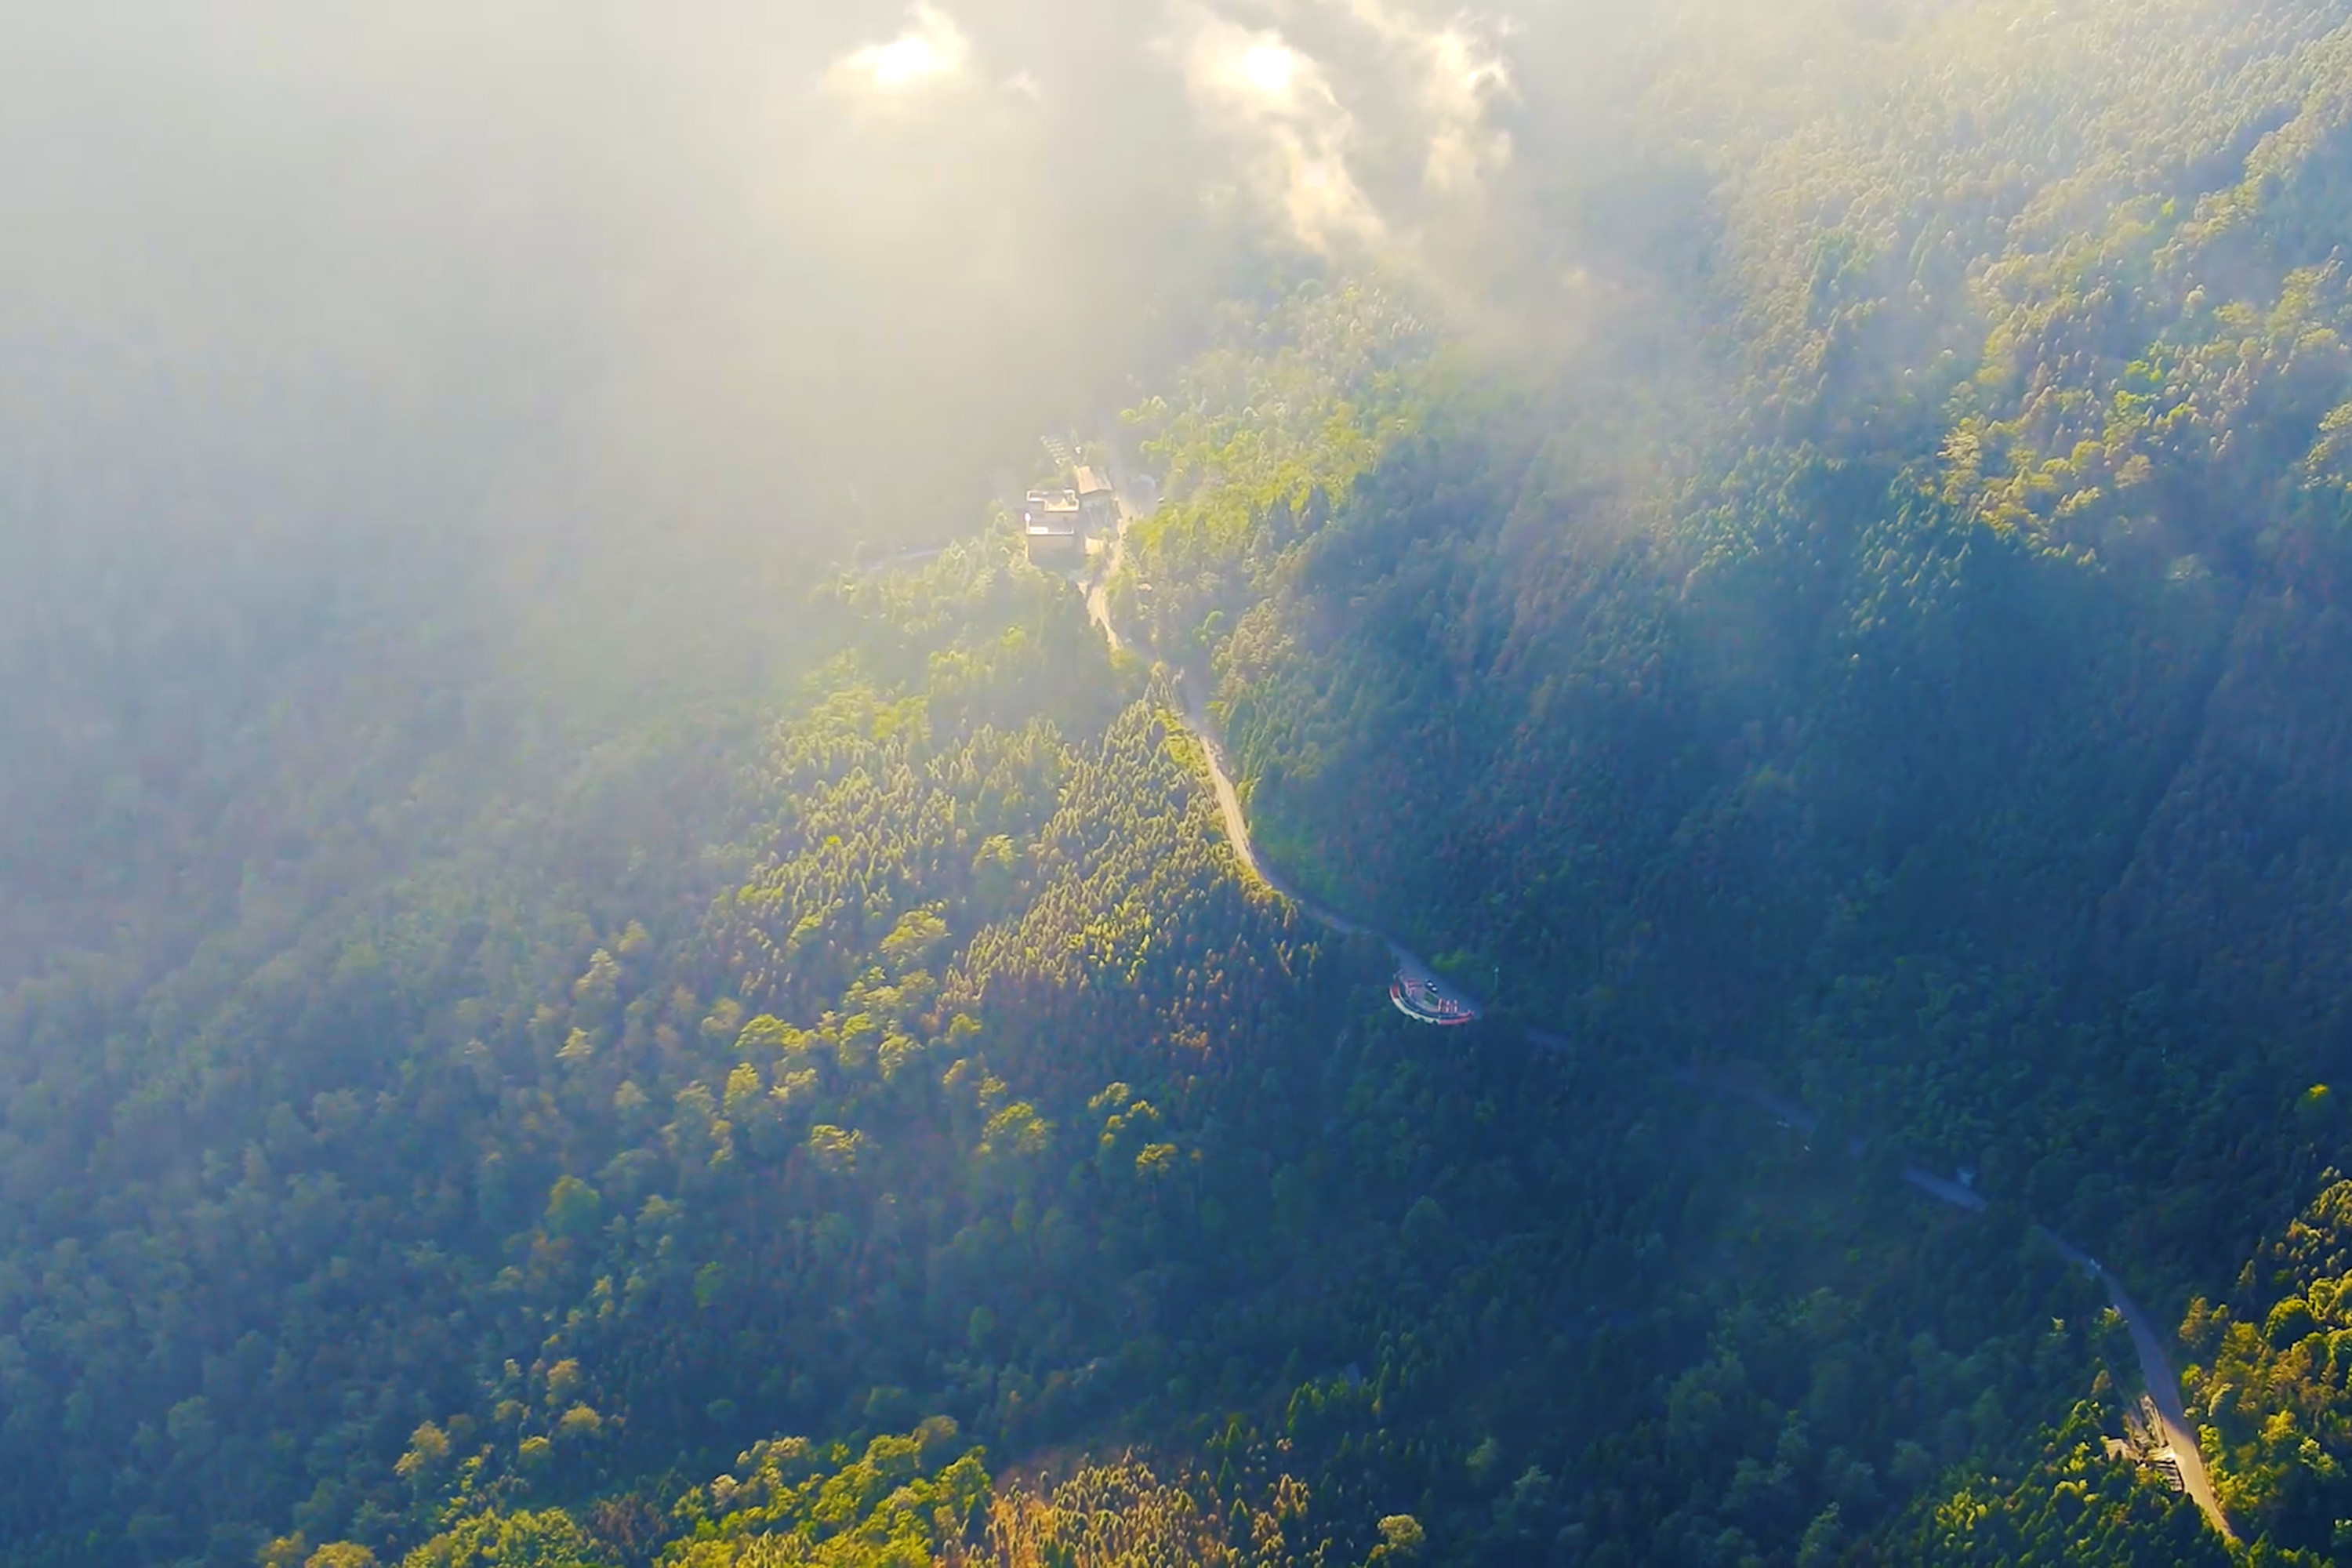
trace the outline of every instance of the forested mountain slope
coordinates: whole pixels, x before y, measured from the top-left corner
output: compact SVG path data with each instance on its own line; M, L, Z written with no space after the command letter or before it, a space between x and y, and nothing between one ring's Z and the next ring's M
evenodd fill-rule
M1234 524L1233 488L1208 484L1153 526L1141 570L1206 587L1161 595L1163 633L1203 647L1270 841L1343 904L1371 909L1607 1029L1688 1053L1763 1055L1841 1112L1933 1127L1920 1152L1977 1165L2084 1229L2132 1226L2148 1245L2210 1268L2245 1241L2193 1209L2181 1163L2294 1158L2286 1113L2338 1035L2343 972L2339 607L2347 492L2335 466L2348 382L2336 180L2347 103L2332 10L2178 6L2126 42L2138 8L2081 6L2008 28L2000 6L1955 11L1911 41L1947 63L1919 95L1969 104L1969 138L1935 116L1842 132L1835 114L1732 158L1721 313L1754 369L1703 463L1668 494L1643 493L1545 430L1549 406L1480 407L1433 391L1393 413L1378 375L1340 376L1323 403L1353 445L1303 437L1291 489ZM1235 445L1214 409L1266 403L1286 386L1288 351L1266 358L1240 398L1202 388L1146 417L1180 473L1199 446ZM2005 1063L2050 1026L2079 1038L2021 1084ZM2101 84L2053 106L2021 60L2059 61L2052 84ZM1797 204L1777 173L1801 161L1815 195ZM1816 259L1808 289L1785 282L1801 243ZM2141 1121L2105 1122L2126 1087Z
M38 1071L11 1100L12 1239L5 1275L9 1539L24 1560L247 1558L277 1530L403 1547L455 1530L433 1552L497 1552L520 1501L604 1497L592 1527L527 1510L510 1527L585 1554L649 1552L679 1528L676 1483L787 1424L832 1438L950 1416L902 1453L954 1457L972 1435L1019 1452L1090 1431L1181 1447L1221 1432L1222 1469L1164 1505L1130 1477L1135 1522L1275 1481L1265 1448L1298 1387L1346 1448L1367 1405L1416 1387L1429 1420L1453 1423L1411 1326L1472 1316L1485 1293L1456 1270L1480 1257L1538 1290L1623 1289L1608 1266L1673 1200L1643 1162L1596 1186L1536 1131L1566 1111L1568 1086L1528 1062L1426 1064L1384 1000L1378 948L1335 953L1263 889L1243 887L1189 745L1159 696L1112 667L1065 586L1009 558L1001 535L907 579L855 580L810 613L856 650L810 678L769 741L744 752L723 723L648 737L521 822L499 818L244 975L218 962L152 992L99 1054L68 1049L105 1005L60 981L19 991L9 1019L16 1057ZM1001 1531L1052 1533L1051 1486L1005 1495ZM1470 1129L1500 1125L1514 1154L1465 1166ZM1408 1476L1448 1451L1390 1438ZM1375 1522L1353 1506L1325 1515L1362 1534Z
M2350 7L2315 0L1688 7L1647 71L1637 168L1560 227L1557 321L1504 356L1419 268L1315 266L1233 306L1217 343L1127 416L1130 461L1167 499L1130 526L1107 598L1132 653L1107 649L1067 578L1032 567L1012 519L898 571L656 574L664 535L470 583L456 537L404 575L292 553L153 561L120 581L60 542L0 592L0 658L57 675L0 697L0 1562L364 1564L2324 1562L2352 1507L2342 1347L2345 991L2352 953L2352 458ZM1261 852L1322 901L1411 941L1494 1005L1475 1027L1426 1030L1387 1005L1388 955L1305 919L1234 854L1165 664L1211 691ZM2054 1230L2183 1323L2183 1389L2239 1542L2121 1452L2142 1373L2129 1338ZM176 573L204 585L203 613L138 620ZM89 605L125 610L93 656Z
M1759 106L1716 95L1704 57L1653 96L1717 178L1724 226L1685 301L1731 394L1610 409L1606 329L1587 384L1543 396L1465 395L1459 370L1403 347L1415 323L1374 294L1313 301L1139 417L1181 486L1132 551L1162 643L1211 668L1264 837L1316 893L1452 952L1462 975L1576 1020L1591 1048L1754 1064L1847 1130L1869 1130L2187 1295L2286 1220L2338 1146L2333 1113L2305 1090L2338 1071L2347 958L2342 617L2347 501L2338 437L2352 406L2343 274L2347 16L2334 5L1955 6L1857 46L1850 77ZM1333 354L1334 315L1390 353Z

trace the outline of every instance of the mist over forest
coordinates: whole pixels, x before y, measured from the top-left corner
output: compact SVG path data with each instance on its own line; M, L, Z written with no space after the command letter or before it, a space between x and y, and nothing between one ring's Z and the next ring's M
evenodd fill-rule
M2352 1556L2352 2L2322 0L1692 0L1464 7L1410 0L377 7L155 3L0 16L0 1564L693 1568L740 1565L2325 1563Z
M1107 427L1147 383L1208 342L1218 307L1333 262L1402 268L1454 300L1556 268L1598 114L1582 98L1598 69L1566 68L1540 98L1519 93L1496 46L1516 23L1469 26L1375 7L1307 14L1289 44L1277 19L1150 5L1061 15L869 6L807 19L714 5L685 24L631 13L415 7L395 19L305 6L10 18L5 191L23 221L0 268L0 393L7 406L1 635L25 679L0 701L17 790L90 807L125 773L181 773L278 701L312 701L366 729L387 716L346 708L334 685L358 668L405 670L404 700L452 696L515 664L532 703L668 678L706 692L768 653L771 585L796 599L815 566L940 543L1026 483L1039 430ZM8 971L89 929L47 906L10 924ZM1550 169L1502 197L1486 187L1534 144ZM216 795L269 791L268 748L255 750ZM1270 98L1247 79L1252 50L1297 69ZM31 859L61 826L38 811L16 817ZM1565 19L1550 47L1601 47L1601 25ZM67 880L86 879L93 856L68 853Z

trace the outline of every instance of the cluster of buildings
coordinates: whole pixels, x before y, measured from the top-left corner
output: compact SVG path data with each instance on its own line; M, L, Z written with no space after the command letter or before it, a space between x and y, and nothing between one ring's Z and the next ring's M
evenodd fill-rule
M1118 527L1116 494L1106 478L1088 466L1073 463L1067 467L1071 482L1066 488L1029 490L1021 512L1028 559L1039 565L1054 569L1083 563L1090 541L1111 537Z

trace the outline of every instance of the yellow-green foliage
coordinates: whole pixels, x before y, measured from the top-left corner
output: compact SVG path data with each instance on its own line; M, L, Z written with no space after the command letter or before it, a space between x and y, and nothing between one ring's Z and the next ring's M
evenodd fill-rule
M2231 1558L2189 1503L2105 1450L2105 1433L2120 1420L2116 1409L2085 1400L2051 1437L2039 1461L2021 1478L1971 1474L1950 1492L1922 1499L1893 1537L1894 1561L1941 1564L2095 1564L2147 1563L2224 1564Z
M1308 1489L1291 1475L1277 1476L1256 1500L1225 1494L1205 1473L1181 1468L1167 1481L1133 1456L1080 1468L1060 1483L992 1487L979 1449L962 1451L953 1421L935 1416L907 1435L875 1437L860 1453L839 1444L821 1448L798 1436L765 1440L740 1456L734 1471L688 1491L675 1506L656 1568L924 1568L988 1564L1003 1568L1154 1568L1181 1563L1219 1568L1322 1568L1327 1548L1309 1537ZM468 1516L407 1555L404 1568L599 1568L651 1547L632 1521L645 1506L634 1498L597 1504L579 1518L562 1510L502 1511L493 1507ZM306 1568L373 1563L365 1547L340 1544L320 1549ZM299 1562L299 1538L273 1542L264 1568ZM1418 1525L1402 1518L1381 1521L1384 1540L1418 1534Z
M1166 473L1166 502L1129 533L1129 570L1113 595L1121 619L1139 616L1167 652L1222 605L1237 606L1247 590L1262 590L1286 548L1309 533L1394 441L1412 429L1426 364L1407 353L1422 330L1400 301L1376 284L1354 281L1328 292L1312 289L1289 300L1251 337L1239 334L1188 368L1172 397L1155 397L1126 416L1145 433L1145 456ZM1156 597L1143 605L1133 591L1140 582L1153 583Z
M362 1544L343 1542L323 1544L305 1561L303 1568L378 1568L378 1559L371 1549Z
M2344 1487L2346 1460L2352 1458L2352 1181L2336 1181L2248 1267L2235 1303L2192 1302L2181 1333L2203 1362L2186 1370L2187 1405L2212 1465L2217 1490L2233 1517L2259 1525L2309 1496L2334 1496Z
M1286 1475L1277 1479L1260 1505L1223 1498L1209 1478L1192 1472L1164 1482L1149 1466L1130 1456L1110 1464L1087 1467L1050 1488L1009 1486L996 1495L987 1513L986 1560L1001 1568L1160 1568L1166 1564L1199 1564L1208 1568L1310 1568L1324 1562L1323 1547L1303 1543L1308 1497L1305 1485Z
M403 1568L603 1568L614 1559L564 1510L551 1509L541 1510L487 1511L467 1519L406 1554Z
M854 1459L841 1445L821 1452L799 1437L762 1442L739 1458L742 1478L726 1474L691 1493L678 1505L679 1517L693 1521L693 1534L663 1552L661 1568L762 1568L783 1564L821 1564L827 1568L910 1568L960 1559L966 1528L986 1502L989 1482L979 1450L949 1460L957 1435L954 1422L936 1417L908 1436L877 1437Z

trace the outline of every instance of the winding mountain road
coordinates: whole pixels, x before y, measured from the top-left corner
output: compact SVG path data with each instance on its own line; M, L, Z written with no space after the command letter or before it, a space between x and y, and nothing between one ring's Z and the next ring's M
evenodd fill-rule
M1130 518L1124 496L1118 498L1119 528L1113 537L1101 569L1087 593L1086 601L1089 619L1105 633L1113 652L1122 651L1125 646L1110 618L1108 597L1108 585L1123 565L1124 531Z
M2229 1542L2238 1541L2219 1500L2187 1415L2179 1378L2166 1349L2168 1337L2113 1276L2092 1257L2039 1225L2035 1228L2065 1258L2105 1286L2111 1303L2129 1331L2143 1378L2184 1487L2212 1529ZM1477 1011L1483 1005L1437 976L1427 963L1394 938L1309 900L1278 877L1256 853L1235 787L1202 701L1181 669L1174 676L1185 724L1202 746L1227 836L1237 857L1250 872L1325 927L1345 934L1373 936L1388 947L1402 977L1413 978ZM1109 616L1108 587L1123 563L1124 531L1132 515L1123 495L1119 500L1120 527L1085 599L1089 617L1103 631L1114 650L1126 647ZM1811 1132L1819 1121L1808 1110L1750 1087L1709 1083L1686 1071L1677 1077L1696 1086L1717 1088L1759 1104L1785 1124ZM1983 1195L1914 1166L1906 1168L1903 1179L1937 1201L1977 1214L1988 1206ZM1529 1041L1546 1049L1566 1048L1570 1042L1556 1035L1529 1029Z
M1426 994L1462 1009L1465 1022L1482 1012L1484 1005L1452 982L1441 977L1425 961L1391 935L1349 919L1308 899L1279 877L1257 853L1218 739L1203 703L1181 668L1172 672L1184 722L1202 749L1229 841L1247 870L1326 928L1349 935L1369 935L1381 942L1391 952L1399 979L1409 980ZM1124 496L1119 499L1120 527L1105 555L1103 566L1085 595L1089 619L1102 630L1114 651L1127 648L1110 616L1107 588L1123 563L1124 531L1134 515Z
M1475 1010L1482 1005L1456 985L1438 975L1428 963L1393 937L1337 913L1301 894L1273 871L1256 853L1219 742L1189 681L1180 671L1175 678L1186 724L1202 748L1228 837L1236 853L1251 872L1318 923L1344 934L1371 936L1385 944L1400 975Z

